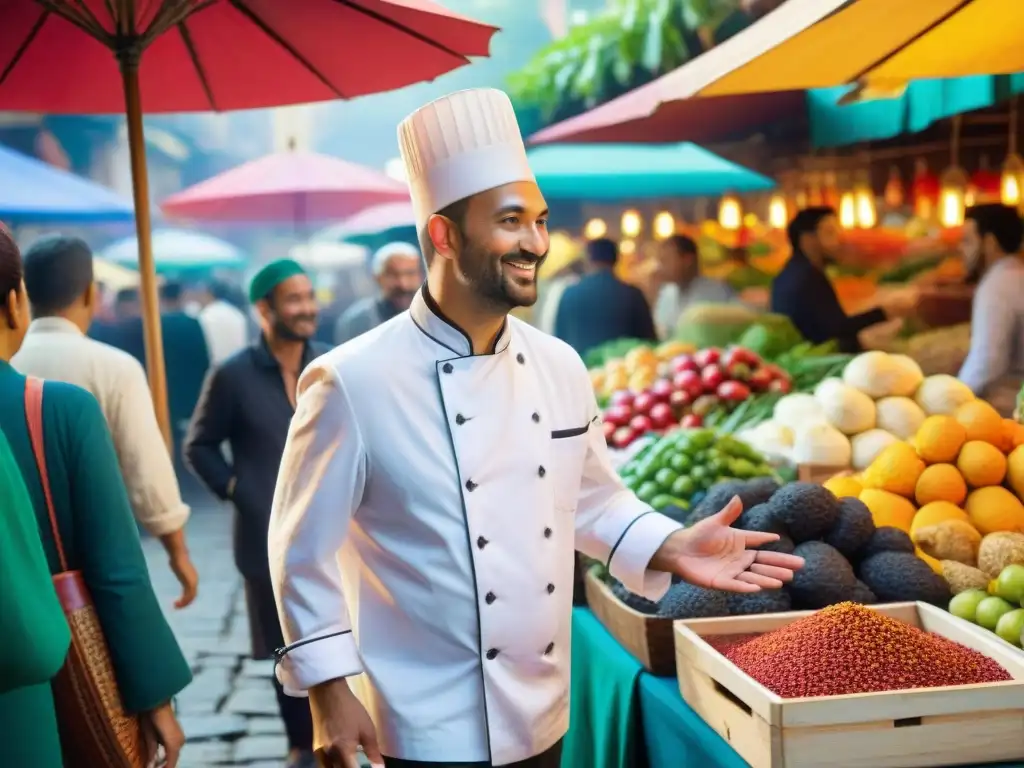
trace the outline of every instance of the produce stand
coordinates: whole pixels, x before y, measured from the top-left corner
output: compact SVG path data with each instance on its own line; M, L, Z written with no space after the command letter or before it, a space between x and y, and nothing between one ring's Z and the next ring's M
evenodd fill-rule
M576 607L573 613L572 712L562 763L563 768L739 768L749 765L706 723L680 697L678 680L671 677L657 677L644 672L641 663L623 649L588 610ZM987 733L984 717L972 730L961 735L961 744L970 745L986 742ZM966 764L964 768L1023 768L1024 762ZM833 766L850 766L832 759L826 764Z

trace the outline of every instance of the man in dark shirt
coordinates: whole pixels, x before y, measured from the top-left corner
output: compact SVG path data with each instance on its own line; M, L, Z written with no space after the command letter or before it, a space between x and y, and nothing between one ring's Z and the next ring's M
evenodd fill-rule
M788 316L804 338L817 344L836 339L843 353L857 353L862 349L858 334L869 327L884 322L891 316L900 316L912 310L913 304L905 295L899 294L886 309L877 308L852 316L846 314L825 271L826 266L834 263L841 246L841 230L835 211L828 207L812 207L800 211L789 224L787 232L792 248L792 256L773 282L771 289L771 312Z
M260 314L262 334L256 343L228 359L208 375L186 439L185 454L192 469L217 496L232 503L235 509L234 547L236 564L244 580L255 659L268 659L284 643L269 573L267 536L275 484L295 403L297 380L303 369L315 358L330 348L312 340L317 330L318 309L312 283L299 265L291 260L279 260L266 266L252 279L250 298ZM274 684L290 747L289 766L311 768L315 765L312 750L312 727L308 700L286 696L275 677ZM221 449L226 442L230 448L230 463Z
M605 342L623 338L633 338L653 341L657 340L650 307L640 290L619 280L613 272L618 256L618 246L610 239L596 239L587 244L588 274L575 284L566 289L560 301L555 323L554 335L569 344L581 355Z

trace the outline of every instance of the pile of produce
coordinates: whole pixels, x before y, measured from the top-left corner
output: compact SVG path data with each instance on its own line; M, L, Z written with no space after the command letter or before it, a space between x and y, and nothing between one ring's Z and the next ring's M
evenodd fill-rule
M875 524L895 527L908 533L918 548L918 554L955 586L962 583L964 566L975 567L982 537L997 533L1024 531L1024 426L1000 416L990 404L976 398L958 381L959 389L941 381L941 393L930 392L927 378L917 396L935 415L927 416L909 441L890 443L859 476L832 478L825 485L840 496L857 496L871 511Z
M679 426L700 428L711 411L730 412L759 393L786 393L792 385L788 374L779 367L766 363L756 354L742 347L734 346L724 350L714 347L702 349L693 354L679 354L666 364L655 369L665 377L648 380L647 375L633 374L629 387L615 391L610 396L603 417L606 438L612 447L623 449L639 437L651 431L663 431Z
M915 360L926 375L941 373L956 375L970 350L971 326L969 322L939 328L919 330L894 341L888 348L889 352L907 355Z
M625 390L638 393L651 387L657 378L671 377L671 367L666 365L677 356L696 351L693 346L671 341L655 346L648 343L631 339L621 339L604 344L588 352L586 360L595 394L600 402L605 400L615 392Z
M673 619L683 619L784 611L792 609L816 609L843 602L870 604L878 602L921 601L945 607L951 595L946 581L915 555L913 542L905 532L889 527L876 527L868 508L856 498L839 499L827 488L809 483L793 483L780 487L766 479L726 482L714 486L700 502L694 505L685 522L689 527L718 512L736 494L745 508L734 527L779 534L780 539L764 548L805 557L805 565L783 589L747 594L735 594L706 589L681 582L673 585L658 604L630 594L621 584L612 584L619 599L639 611Z
M957 592L950 602L949 611L953 614L993 632L1005 641L1018 647L1024 645L1024 589L1024 565L1012 563L1005 566L994 580L984 587L977 586ZM1019 534L992 534L988 539L994 536L1022 536ZM1024 554L1024 550L1018 550L1018 554Z
M980 653L934 633L930 633L857 604L844 602L790 623L774 631L752 637L727 637L710 639L710 644L742 670L761 684L783 698L834 696L861 693L977 684L1012 680L1012 676L995 661Z
M777 487L772 479L772 469L760 454L744 443L729 436L720 436L708 429L682 429L665 436L644 448L619 470L624 482L640 499L659 511L676 516L689 510L691 504L700 501L708 489L725 479L737 479L768 478L772 490Z

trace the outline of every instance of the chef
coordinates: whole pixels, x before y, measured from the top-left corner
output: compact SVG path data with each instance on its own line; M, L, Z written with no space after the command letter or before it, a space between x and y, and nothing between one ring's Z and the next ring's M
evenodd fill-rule
M548 251L547 206L532 174L510 100L501 91L476 88L440 98L408 116L397 129L429 276L409 310L314 361L304 372L277 483L269 535L270 567L287 647L278 652L277 675L288 693L310 696L318 754L323 766L354 766L359 745L373 764L401 768L416 766L558 766L569 713L570 628L574 548L607 564L611 574L637 593L658 600L675 574L692 583L740 592L781 587L802 559L753 549L778 537L729 528L742 510L737 499L704 523L685 530L639 501L619 480L609 461L587 370L573 349L507 314L537 300L536 272Z

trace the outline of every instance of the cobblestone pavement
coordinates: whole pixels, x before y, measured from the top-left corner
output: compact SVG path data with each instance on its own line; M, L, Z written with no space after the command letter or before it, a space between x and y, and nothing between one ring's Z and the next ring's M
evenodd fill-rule
M142 540L154 587L194 673L194 681L177 698L179 716L188 739L179 768L212 768L216 766L245 766L249 768L282 768L288 750L271 681L272 663L252 660L242 582L234 566L231 544L231 510L210 503L194 507L188 530L190 548L200 575L199 596L190 607L177 612L172 606L180 588L171 573L159 542L149 538Z

